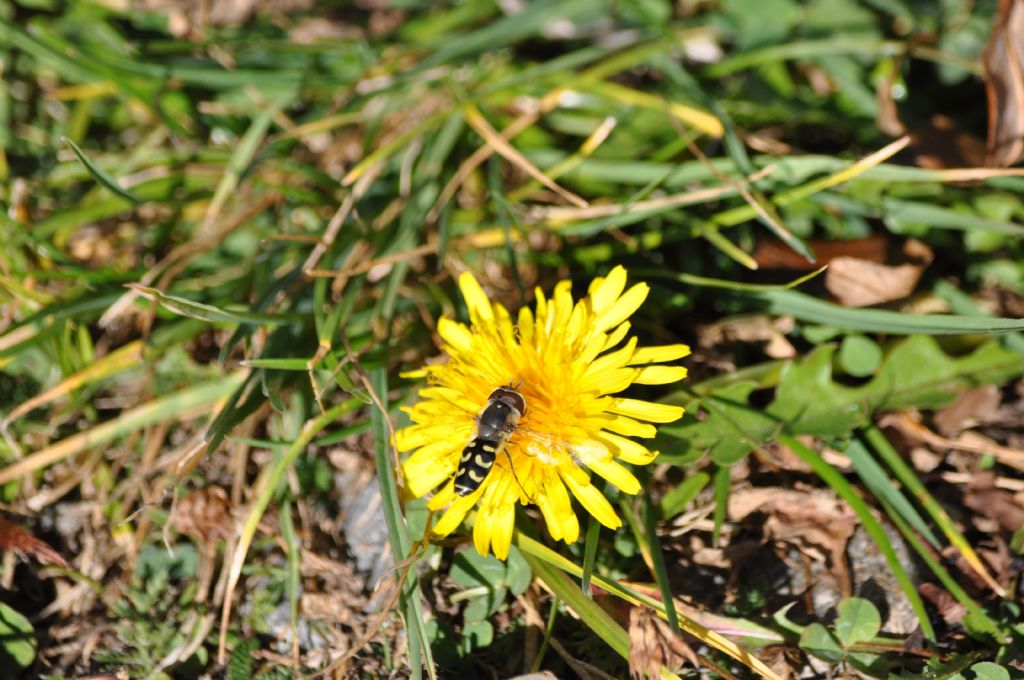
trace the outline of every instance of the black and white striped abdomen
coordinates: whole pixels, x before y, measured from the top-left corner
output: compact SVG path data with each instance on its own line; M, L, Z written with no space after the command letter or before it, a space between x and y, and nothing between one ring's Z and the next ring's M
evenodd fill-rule
M499 452L503 446L503 441L476 437L464 448L454 485L454 489L459 496L466 496L477 490L490 471Z

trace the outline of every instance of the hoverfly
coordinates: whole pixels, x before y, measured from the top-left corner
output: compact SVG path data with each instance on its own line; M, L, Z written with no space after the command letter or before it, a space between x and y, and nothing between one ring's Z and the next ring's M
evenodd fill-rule
M521 392L510 384L506 387L499 387L492 392L476 421L475 433L463 451L454 484L455 491L460 496L466 496L478 489L490 471L497 456L504 451L520 420L526 414L526 402Z
M476 491L484 481L495 463L498 456L504 453L508 459L510 469L524 495L529 497L514 468L508 446L514 435L521 438L520 450L528 456L535 456L544 461L550 460L552 450L565 450L577 466L583 464L578 454L587 454L601 457L607 454L607 447L598 441L592 440L583 445L575 444L551 435L535 431L521 423L527 409L525 396L519 389L521 382L515 386L511 382L507 385L493 390L484 406L474 418L474 431L463 451L454 482L454 489L459 496L466 496ZM452 404L465 411L463 406Z

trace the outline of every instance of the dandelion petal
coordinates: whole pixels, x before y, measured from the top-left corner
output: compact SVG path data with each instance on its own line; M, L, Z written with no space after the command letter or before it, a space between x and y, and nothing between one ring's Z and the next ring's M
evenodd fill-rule
M618 529L621 525L621 520L617 515L608 500L589 482L582 484L569 474L563 474L562 478L571 492L589 513L605 526L611 529Z
M653 363L662 363L677 360L689 355L691 351L689 346L682 344L671 345L647 347L638 349L634 354L631 363L635 365Z
M468 272L464 272L459 278L459 286L471 316L475 315L482 321L491 321L493 318L493 311L490 301L473 275Z
M608 410L612 412L642 420L659 423L668 423L680 419L685 411L682 407L626 398L615 398L612 405Z

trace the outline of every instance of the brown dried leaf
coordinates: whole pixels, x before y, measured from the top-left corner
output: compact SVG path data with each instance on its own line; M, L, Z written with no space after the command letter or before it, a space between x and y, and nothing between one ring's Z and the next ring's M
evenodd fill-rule
M1024 0L1001 0L999 16L989 42L983 54L989 120L988 139L988 166L1010 166L1024 157Z
M220 487L210 486L192 491L179 502L173 517L173 526L177 532L190 536L203 543L213 540L224 540L229 536L233 526L231 514L231 502L225 490Z
M984 516L995 520L1003 531L1011 534L1019 529L1024 523L1024 510L1010 492L996 487L995 482L995 476L989 472L983 472L977 474L967 489L963 501L966 507Z
M115 671L97 674L93 674L78 676L74 680L130 680L130 675L126 669L119 669Z
M916 163L921 167L933 169L962 168L984 166L986 157L986 144L983 140L961 129L953 119L941 114L934 114L927 125L912 132L911 137L911 148L915 155Z
M756 488L735 490L729 497L728 515L731 521L739 521L756 511L766 513L768 517L764 526L765 535L771 539L794 545L803 552L821 561L827 556L837 568L844 569L843 555L848 541L856 528L855 514L831 492L815 490L808 492L779 488Z
M699 345L703 347L710 347L721 344L732 344L738 342L767 342L766 353L773 358L793 358L796 354L796 350L784 336L794 328L794 318L785 316L776 318L758 314L733 317L698 329Z
M925 244L910 239L904 246L903 253L906 262L889 265L851 257L840 257L832 260L825 277L826 288L845 306L859 307L885 303L906 297L914 290L926 265L931 261L932 252Z
M863 238L838 241L831 239L817 239L808 241L808 247L815 253L816 261L812 263L776 238L766 237L759 240L752 256L761 269L787 269L799 271L811 271L829 263L836 258L846 256L882 263L886 261L888 245L887 238L879 234Z
M922 442L937 450L952 449L982 454L991 454L1002 464L1024 472L1024 450L1001 445L974 431L964 432L955 438L944 438L932 432L909 414L904 412L886 414L880 420L881 425L895 429L911 446Z
M968 390L960 394L952 404L938 411L934 417L934 422L939 432L945 436L954 435L966 429L995 421L999 416L999 408L1001 400L1000 390L995 385L983 385Z
M71 567L66 559L57 551L48 544L21 527L0 517L0 549L18 552L32 557L45 564L52 564L67 568Z
M899 67L891 67L887 76L879 79L876 86L876 98L878 105L878 112L876 116L876 125L881 132L892 137L899 137L907 133L906 126L900 118L898 107L893 96L893 91L899 71Z
M629 664L631 678L660 678L662 667L676 668L686 661L699 668L699 660L691 647L648 607L639 606L631 608L629 616L629 639L630 647Z
M950 593L934 584L926 582L921 584L918 589L921 595L932 604L947 625L959 625L967 612L965 607L956 600Z

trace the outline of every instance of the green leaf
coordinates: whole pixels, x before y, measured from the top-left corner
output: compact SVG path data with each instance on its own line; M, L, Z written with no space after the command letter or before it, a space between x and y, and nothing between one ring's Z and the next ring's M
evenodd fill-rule
M789 434L825 437L845 437L854 429L868 424L871 415L877 411L911 407L933 408L945 405L966 388L985 383L1000 383L1024 373L1024 364L1018 355L995 341L987 343L970 354L956 357L945 354L933 338L926 336L910 336L897 344L889 351L873 380L859 387L849 387L833 381L834 344L819 347L806 357L783 364L774 400L766 408L748 405L748 397L757 385L747 382L739 382L719 390L712 396L702 398L691 405L681 425L660 427L658 433L681 439L686 447L704 450L719 465L734 465L752 450L777 434L784 427ZM703 408L707 416L703 421L696 419L695 405ZM664 457L670 461L678 456L670 454Z
M468 654L474 650L489 646L493 642L494 630L492 624L485 620L481 620L470 623L467 623L463 628L461 634L461 645L463 653Z
M229 680L250 680L253 675L254 666L253 653L258 647L258 643L254 640L247 640L237 644L232 651L228 667L228 676Z
M865 422L869 414L857 390L838 385L832 381L832 358L836 348L832 345L826 345L816 349L802 361L790 363L783 368L775 399L765 411L787 425L788 431L819 436L839 436Z
M859 642L865 642L875 637L881 628L881 617L876 607L870 601L860 598L852 597L843 600L837 607L838 617L835 623L835 634L843 646L848 648Z
M995 640L1002 640L1004 636L999 627L999 624L990 617L980 608L969 609L962 622L966 631L973 637L984 640L990 639Z
M680 438L690 447L706 450L713 461L722 466L730 466L741 460L757 445L767 439L782 426L780 421L766 414L763 410L747 405L749 395L757 387L756 383L741 382L718 390L714 395L703 398L689 409L681 426L661 427L659 432ZM701 422L694 417L697 404L707 412L707 417Z
M972 665L969 670L969 674L973 674L974 680L1010 680L1010 675L1007 669L1004 667L992 662L982 662Z
M455 555L450 573L452 580L466 588L473 588L481 585L490 588L495 588L503 584L506 571L504 563L491 555L484 556L475 551L466 549Z
M681 483L662 497L659 506L662 519L671 519L681 512L707 485L711 479L710 475L703 471L698 471L687 478Z
M532 574L521 552L513 545L505 562L490 555L484 556L471 549L463 550L455 556L449 574L453 581L463 587L469 603L464 613L464 617L467 623L484 620L498 610L505 602L510 591L517 595L525 591L532 579Z
M29 620L19 612L4 603L0 603L0 668L14 668L23 669L28 667L34 659L37 651L37 642L34 636L34 630Z
M887 656L877 653L858 651L854 651L847 654L847 662L860 672L869 677L886 677L886 672L891 664Z
M831 663L837 663L843 659L843 651L838 641L825 627L818 623L812 623L804 628L800 636L799 646L811 655Z
M505 581L513 595L520 595L526 591L533 579L533 574L528 564L520 550L513 545L510 549L506 564L507 571Z
M857 377L865 377L873 374L881 362L883 355L882 350L876 342L868 337L859 335L849 335L844 338L840 347L838 359L843 370L850 375Z

